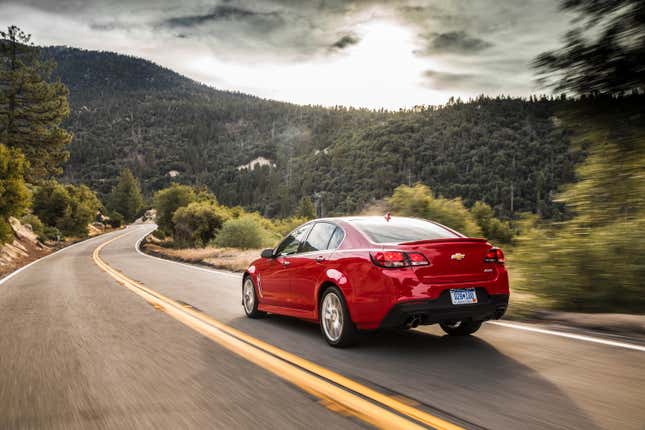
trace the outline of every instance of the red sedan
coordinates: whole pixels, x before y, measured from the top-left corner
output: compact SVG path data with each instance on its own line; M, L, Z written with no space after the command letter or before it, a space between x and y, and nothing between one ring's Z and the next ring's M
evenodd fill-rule
M508 275L504 265L504 253L483 239L467 237L438 223L414 218L392 217L351 217L318 219L304 224L295 229L274 249L263 250L261 258L250 265L243 277L243 307L248 317L257 318L269 313L286 315L320 323L323 336L330 345L340 347L352 344L359 330L372 330L382 328L411 328L421 325L438 323L448 335L468 335L478 330L484 320L500 318L506 310L509 296Z

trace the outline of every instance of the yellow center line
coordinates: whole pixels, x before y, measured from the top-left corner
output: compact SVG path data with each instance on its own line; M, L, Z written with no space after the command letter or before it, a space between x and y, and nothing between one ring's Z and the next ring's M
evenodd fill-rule
M322 400L331 409L330 405L336 405L344 409L349 413L379 428L388 429L419 429L424 428L400 415L408 417L427 426L440 430L464 430L458 426L414 407L402 401L372 389L353 380L298 356L267 343L229 326L190 307L183 306L179 303L135 281L108 265L100 256L101 250L109 244L127 235L126 233L103 243L94 250L93 259L98 266L123 285L166 313L224 347ZM398 414L381 407L386 406Z

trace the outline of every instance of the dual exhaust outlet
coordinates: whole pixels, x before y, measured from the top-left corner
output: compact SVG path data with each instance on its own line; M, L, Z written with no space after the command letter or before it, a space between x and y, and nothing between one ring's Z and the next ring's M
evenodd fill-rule
M416 314L411 316L405 321L404 326L405 329L415 328L421 324L423 320L424 316L424 315L420 314Z

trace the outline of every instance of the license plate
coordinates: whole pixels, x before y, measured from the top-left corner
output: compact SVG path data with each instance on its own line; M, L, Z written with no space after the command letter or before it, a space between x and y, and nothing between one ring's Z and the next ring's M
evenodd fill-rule
M478 302L475 288L469 288L467 289L451 289L450 292L451 300L453 305L470 304L474 304Z

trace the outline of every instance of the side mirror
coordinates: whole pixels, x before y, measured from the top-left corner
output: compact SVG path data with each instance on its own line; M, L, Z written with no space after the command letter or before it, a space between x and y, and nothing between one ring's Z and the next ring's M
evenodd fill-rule
M269 259L274 258L274 250L272 249L264 249L261 253L261 257L263 258L267 258Z

